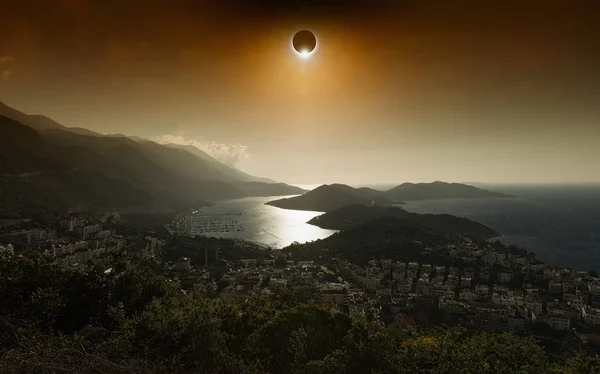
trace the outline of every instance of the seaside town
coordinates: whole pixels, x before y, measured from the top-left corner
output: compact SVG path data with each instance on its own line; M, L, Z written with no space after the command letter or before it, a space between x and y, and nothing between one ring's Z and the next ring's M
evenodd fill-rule
M497 250L491 244L481 247L466 238L460 245L449 245L438 248L425 247L420 260L394 261L384 258L373 258L364 265L354 264L340 258L300 260L287 248L267 248L249 242L228 240L232 243L228 251L214 246L192 246L194 255L165 260L164 252L171 233L158 235L141 230L135 235L123 231L124 224L119 213L107 213L94 217L71 216L62 218L56 227L23 229L23 224L5 225L0 234L0 257L17 255L17 248L38 250L64 266L77 267L96 257L101 257L114 250L125 250L141 259L155 263L172 282L184 292L200 291L216 298L251 291L269 292L276 287L295 286L309 287L334 309L386 325L401 319L404 323L461 325L474 330L510 331L518 333L569 335L583 342L594 338L600 326L600 279L597 274L552 266L536 260L534 256L523 251Z

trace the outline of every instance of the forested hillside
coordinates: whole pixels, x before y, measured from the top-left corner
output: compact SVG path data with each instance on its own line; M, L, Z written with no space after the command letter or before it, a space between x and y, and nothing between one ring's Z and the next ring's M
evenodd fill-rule
M387 328L331 310L320 299L319 294L307 288L283 287L270 293L258 292L217 299L201 293L184 294L147 266L134 266L120 253L116 252L101 261L97 261L79 269L65 269L34 253L22 257L4 253L0 266L0 372L13 373L262 373L483 373L590 373L600 371L600 360L580 357L562 358L548 356L535 340L508 333L470 333L462 329L435 328L430 330L417 330L396 322Z

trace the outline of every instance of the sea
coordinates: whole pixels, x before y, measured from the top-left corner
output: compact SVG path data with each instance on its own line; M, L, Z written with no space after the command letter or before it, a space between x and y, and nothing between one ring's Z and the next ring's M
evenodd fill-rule
M430 200L409 202L403 206L408 211L419 213L443 213L468 218L486 225L501 233L496 239L506 244L513 244L533 252L538 259L554 265L582 270L600 270L600 184L564 185L506 185L476 184L477 187L509 194L515 198L463 199ZM205 233L205 235L242 239L275 248L285 247L293 242L303 243L326 238L336 231L320 229L305 222L322 213L316 212L285 210L264 204L283 197L253 197L218 202L213 206L202 208L200 213L208 215L230 214L243 231Z
M553 265L581 270L600 270L600 184L543 185L506 185L476 184L477 187L509 194L516 197L510 198L430 200L409 202L403 206L408 211L419 213L444 213L468 218L486 225L500 232L502 235L491 240L499 240L504 243L516 245L534 253L538 259Z

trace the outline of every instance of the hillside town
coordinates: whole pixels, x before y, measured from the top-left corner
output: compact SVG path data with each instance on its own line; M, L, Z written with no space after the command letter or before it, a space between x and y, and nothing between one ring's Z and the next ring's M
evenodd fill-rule
M410 323L461 325L474 330L510 331L520 333L556 332L575 336L583 340L595 337L596 326L600 326L600 278L592 272L578 271L547 265L526 252L499 250L488 244L482 248L469 240L460 245L449 245L439 248L426 248L419 261L393 261L389 259L373 258L365 265L354 264L340 258L299 260L288 249L266 248L244 241L235 241L231 247L243 255L228 251L221 257L219 248L198 247L194 250L196 258L182 257L172 261L164 261L166 238L149 233L137 236L120 235L114 230L122 222L119 213L107 213L94 218L74 216L63 217L54 228L12 229L4 226L0 242L0 256L14 255L16 247L39 250L65 266L78 267L92 259L116 250L126 250L136 258L154 262L172 282L184 292L200 291L217 298L252 291L269 292L276 287L299 286L310 288L333 308L355 316L360 316L384 325L399 320ZM246 253L261 253L253 258ZM438 259L437 263L426 259Z

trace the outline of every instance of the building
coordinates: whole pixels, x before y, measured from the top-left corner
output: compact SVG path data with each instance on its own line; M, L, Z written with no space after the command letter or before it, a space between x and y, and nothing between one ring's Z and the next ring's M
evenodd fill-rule
M35 230L30 230L26 232L27 245L28 244L32 244L33 242L37 242L46 240L48 238L47 231L43 229L33 229Z
M600 324L600 310L596 309L592 309L591 308L584 310L584 318L585 322L592 325L596 325Z
M542 321L548 324L552 329L560 331L564 331L569 329L570 327L570 318L565 316L553 315L549 315L540 319L541 322Z
M470 287L472 282L472 278L464 276L462 277L461 278L461 284L460 282L461 287Z
M406 280L401 280L396 282L396 291L402 293L410 293L412 288L412 280L410 279Z
M342 305L345 303L347 296L347 289L345 284L337 283L326 283L321 289L324 301L332 303L336 305Z
M520 256L515 258L515 263L522 266L526 264L527 262L527 258L522 256Z
M269 287L281 287L286 285L287 283L287 279L283 278L270 278L269 281Z
M548 283L550 284L549 285L548 288L550 293L555 294L560 294L562 291L562 285L560 282L552 281Z
M358 278L361 284L368 290L375 290L380 283L380 280L377 278L358 277L360 278Z
M77 229L82 239L85 239L89 237L94 234L98 233L102 231L102 225L98 224L94 225L91 225L80 227Z
M541 298L537 297L528 297L524 299L523 306L529 310L536 314L541 314L542 312L542 307L543 307Z
M462 300L468 301L472 301L476 299L476 294L469 289L468 288L464 288L460 290L459 298Z
M241 259L240 261L244 266L245 267L252 267L256 266L257 260L255 259Z
M84 218L80 217L70 217L66 218L61 221L61 226L69 231L72 231L79 227L83 227L87 222L88 221Z
M475 289L475 296L476 300L481 301L486 301L488 298L489 291L489 287L486 285L477 285Z
M476 272L475 271L473 268L468 268L463 271L463 277L468 278L472 278L474 277Z

